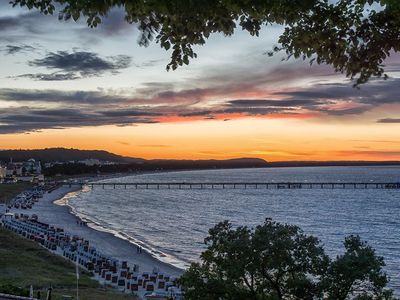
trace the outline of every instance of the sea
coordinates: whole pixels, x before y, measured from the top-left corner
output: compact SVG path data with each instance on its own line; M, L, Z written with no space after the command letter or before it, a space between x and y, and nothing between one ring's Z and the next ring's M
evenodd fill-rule
M181 268L187 268L191 262L199 261L199 254L206 249L204 241L209 229L221 221L228 220L235 226L244 225L255 227L267 218L280 222L297 225L306 233L318 237L329 255L333 258L344 252L343 241L347 235L358 235L376 250L377 254L384 257L386 265L385 270L390 277L390 287L400 294L400 189L248 189L159 189L136 189L122 186L110 187L95 186L91 188L87 187L68 200L73 213L86 220L97 229L110 231L120 238L124 238L142 246L159 259ZM308 167L210 170L151 173L107 179L101 182L289 182L400 182L400 166L369 166L367 167Z

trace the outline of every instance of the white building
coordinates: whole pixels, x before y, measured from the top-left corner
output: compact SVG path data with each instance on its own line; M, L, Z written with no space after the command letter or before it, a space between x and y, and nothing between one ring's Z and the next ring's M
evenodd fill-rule
M0 179L2 179L6 177L7 173L7 168L5 167L1 167L0 165Z
M79 163L82 163L88 166L100 165L103 163L100 160L96 159L87 159L79 161Z

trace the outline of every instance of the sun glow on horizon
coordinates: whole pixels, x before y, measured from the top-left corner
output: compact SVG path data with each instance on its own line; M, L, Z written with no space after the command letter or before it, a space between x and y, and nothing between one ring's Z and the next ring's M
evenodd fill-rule
M1 137L1 149L31 149L57 147L74 148L86 150L104 150L124 156L139 157L149 159L226 159L242 157L255 157L264 159L268 161L299 161L310 160L315 161L338 160L400 160L400 132L393 130L382 134L382 129L374 125L365 131L365 125L331 124L315 124L296 119L270 119L247 118L227 121L216 120L181 122L173 122L121 127L109 126L45 130L28 134L8 134Z

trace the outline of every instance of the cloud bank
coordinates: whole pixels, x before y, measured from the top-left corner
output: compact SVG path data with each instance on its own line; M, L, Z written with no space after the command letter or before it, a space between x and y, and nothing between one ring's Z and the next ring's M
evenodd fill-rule
M36 90L24 89L0 89L0 101L14 106L0 110L0 133L10 133L32 131L51 128L60 128L109 125L115 125L124 126L138 124L177 121L211 119L225 120L252 116L278 118L314 118L323 120L327 116L340 119L358 117L377 108L387 105L400 105L400 79L392 79L385 81L373 82L359 90L343 84L318 84L305 88L289 91L279 91L271 94L277 98L227 98L223 90L230 89L229 85L217 85L213 87L192 89L174 90L173 85L165 84L155 93L144 97L143 90L126 92L105 90L87 91ZM382 123L400 123L398 118L383 118L372 122ZM257 85L245 93L252 92L254 96L261 93ZM231 96L240 95L240 90L233 93L227 93ZM67 68L76 68L68 64ZM145 86L154 86L154 82Z

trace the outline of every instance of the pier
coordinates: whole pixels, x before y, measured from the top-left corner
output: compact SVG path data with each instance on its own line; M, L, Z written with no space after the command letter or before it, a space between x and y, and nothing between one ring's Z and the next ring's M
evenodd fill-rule
M124 182L125 183L117 182L63 182L62 185L72 186L75 185L85 185L94 188L98 187L105 189L125 189L158 190L162 189L169 190L191 190L198 189L202 190L209 189L280 189L400 189L400 182L136 182L132 183Z

